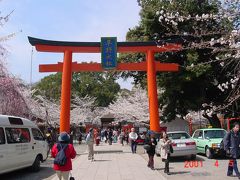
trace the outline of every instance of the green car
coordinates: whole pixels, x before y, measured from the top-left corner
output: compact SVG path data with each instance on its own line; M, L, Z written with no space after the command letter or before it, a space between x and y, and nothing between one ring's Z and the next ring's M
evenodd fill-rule
M203 153L207 156L206 157L210 159L213 158L213 155L223 155L224 153L224 151L220 149L220 144L223 138L227 132L226 131L226 130L219 128L211 128L207 129L199 129L194 132L192 136L193 139L195 140L197 148L197 153Z

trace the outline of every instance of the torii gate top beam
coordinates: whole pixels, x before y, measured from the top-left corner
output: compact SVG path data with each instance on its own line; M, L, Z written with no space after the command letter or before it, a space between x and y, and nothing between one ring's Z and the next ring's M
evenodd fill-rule
M66 51L70 51L74 53L100 53L101 49L100 42L76 42L56 41L46 40L30 37L28 37L29 41L32 46L35 46L37 51L48 52L54 52L63 53ZM142 52L146 53L148 51L152 51L156 53L158 52L162 52L177 51L181 49L181 45L179 44L173 44L176 42L173 40L169 41L167 41L165 45L158 47L156 43L152 41L148 42L117 42L117 51L120 53Z

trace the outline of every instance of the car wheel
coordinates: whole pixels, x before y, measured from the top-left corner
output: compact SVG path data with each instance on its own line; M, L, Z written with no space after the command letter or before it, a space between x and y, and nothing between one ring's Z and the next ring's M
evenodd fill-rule
M209 147L206 147L205 154L208 159L212 159L213 157L213 155Z
M190 156L191 160L196 160L196 155L194 154Z
M33 164L32 163L31 170L34 172L38 172L40 169L40 165L41 159L39 155L35 158L35 160Z

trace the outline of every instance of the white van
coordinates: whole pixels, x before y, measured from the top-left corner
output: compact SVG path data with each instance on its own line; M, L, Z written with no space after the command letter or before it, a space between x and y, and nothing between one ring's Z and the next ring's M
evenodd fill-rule
M0 174L27 167L31 167L32 171L38 171L40 168L40 162L43 162L47 157L48 145L44 137L41 132L35 124L31 121L23 118L11 116L4 115L0 115Z

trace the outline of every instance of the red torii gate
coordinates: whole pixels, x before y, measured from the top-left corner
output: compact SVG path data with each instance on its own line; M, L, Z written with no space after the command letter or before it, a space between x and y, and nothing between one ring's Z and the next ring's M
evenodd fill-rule
M72 42L54 41L39 39L31 37L28 37L30 44L35 47L37 51L46 52L64 53L64 58L63 63L53 64L47 64L39 65L39 72L62 72L62 80L61 103L60 126L60 132L64 131L69 132L70 130L70 120L71 88L71 84L72 72L86 72L90 71L97 72L105 71L100 63L82 63L72 62L72 53L101 53L101 46L100 42ZM180 70L178 64L168 63L162 63L155 61L154 56L155 53L174 51L177 51L181 49L181 45L177 44L169 43L157 48L156 42L117 42L117 52L122 53L145 53L146 57L146 61L141 62L137 63L118 63L115 71L147 71L147 79L149 102L150 124L150 130L157 132L161 131L160 129L157 92L156 73L158 71L163 72L176 71Z

